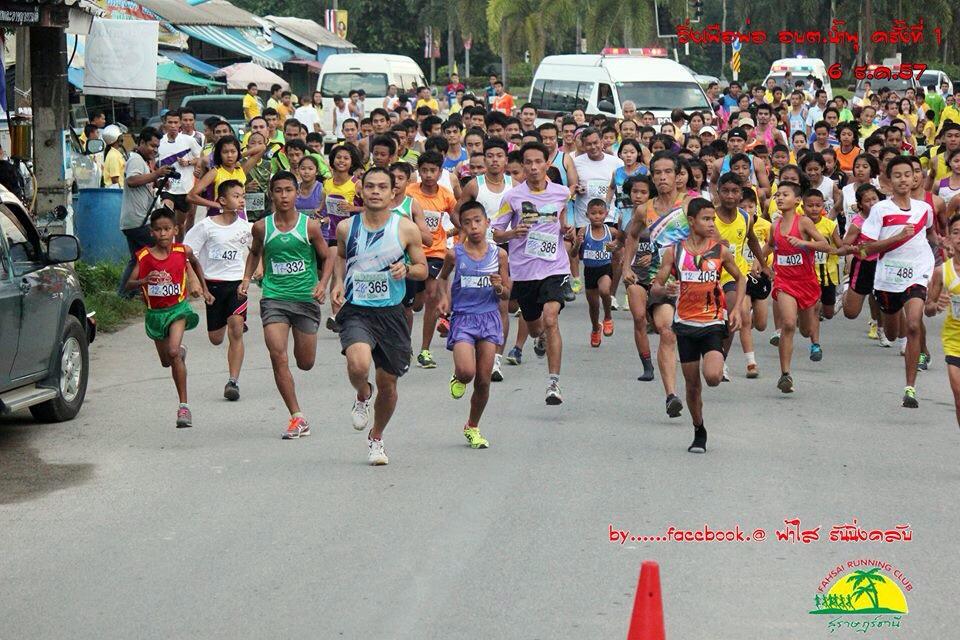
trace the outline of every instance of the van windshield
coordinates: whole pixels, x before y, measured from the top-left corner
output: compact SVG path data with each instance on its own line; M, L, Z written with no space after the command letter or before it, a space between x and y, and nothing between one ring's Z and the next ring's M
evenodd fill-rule
M380 73L351 72L346 73L331 73L323 75L320 91L323 98L333 98L336 94L346 98L351 90L364 90L368 97L381 97L386 96L388 82L386 74Z
M699 84L694 83L648 82L622 82L616 84L621 105L628 100L634 102L638 111L649 110L661 110L670 111L676 108L687 110L708 110L710 106Z
M905 91L909 88L916 88L916 83L912 78L908 79L898 78L885 79L859 80L855 89L855 96L860 97L864 96L865 86L865 82L870 82L872 92L876 92L885 87L903 97Z
M223 96L201 96L189 97L184 100L184 106L189 106L199 112L218 115L230 121L245 121L242 105L242 96L236 95L225 95ZM203 121L198 119L198 123Z

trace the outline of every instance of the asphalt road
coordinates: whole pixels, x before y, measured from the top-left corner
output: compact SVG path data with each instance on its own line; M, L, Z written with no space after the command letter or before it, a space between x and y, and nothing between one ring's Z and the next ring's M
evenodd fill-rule
M763 339L757 349L762 378L746 381L738 342L731 357L734 381L706 391L707 456L687 454L692 431L686 411L680 420L666 418L660 381L641 383L627 312L616 312L617 333L598 349L589 348L586 307L582 297L560 314L564 339L563 406L544 405L545 367L528 346L523 366L506 368L507 381L495 385L483 428L492 448L471 451L460 434L468 403L448 397L449 353L437 347L438 370L413 370L400 382L400 405L385 437L390 466L367 467L365 438L350 427L351 394L336 336L322 330L316 369L294 375L314 436L297 441L280 441L285 415L273 381L256 314L252 315L239 404L222 400L226 351L209 345L202 330L189 333L189 381L195 428L176 431L174 387L139 324L99 338L92 348L92 376L86 406L73 423L38 426L26 414L0 420L0 638L191 638L579 639L625 638L641 561L659 561L668 638L815 638L831 636L826 617L809 615L818 585L836 564L860 558L883 560L900 569L913 585L900 629L871 632L872 637L952 638L957 560L958 431L939 345L939 320L930 324L933 366L918 379L920 410L901 409L902 359L865 338L865 321L832 320L823 329L824 361L812 364L798 347L794 370L798 392L784 397L776 388L776 350ZM611 542L610 527L637 535L661 536L668 528L704 528L765 532L763 542ZM829 530L854 518L867 530L909 522L914 539L903 543L828 542ZM819 527L819 541L808 544L777 541L774 531L796 516L804 529Z

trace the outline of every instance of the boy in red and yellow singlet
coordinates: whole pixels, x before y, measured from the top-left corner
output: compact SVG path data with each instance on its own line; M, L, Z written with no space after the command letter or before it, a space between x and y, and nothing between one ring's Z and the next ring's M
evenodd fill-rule
M201 287L190 292L195 298L202 294L207 304L213 304L213 298L206 286L202 267L189 246L174 242L179 229L174 212L166 207L153 212L150 217L150 228L156 246L141 249L136 255L138 265L125 285L128 290L140 288L148 308L145 317L146 334L154 340L162 366L171 368L180 403L177 414L176 427L192 427L192 416L187 403L185 356L186 350L181 343L184 332L197 326L199 318L187 301L188 265L192 266Z
M682 370L685 380L687 403L694 426L694 439L687 451L694 453L705 453L707 436L702 414L701 361L704 381L711 387L718 386L722 380L724 359L723 343L729 332L737 332L741 324L742 304L746 289L746 280L730 250L717 240L716 211L712 203L704 198L694 198L688 203L687 214L691 234L686 240L666 248L662 253L660 266L652 284L651 292L656 295L665 293L667 279L673 274L679 287L673 325ZM736 283L734 304L728 308L720 281L724 271L730 274Z

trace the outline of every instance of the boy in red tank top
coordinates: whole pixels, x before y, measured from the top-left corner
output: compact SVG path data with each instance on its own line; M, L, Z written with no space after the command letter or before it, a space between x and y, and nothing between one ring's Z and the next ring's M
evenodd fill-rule
M192 266L199 282L199 288L193 287L189 292L194 298L202 295L207 304L212 304L214 300L206 285L202 267L189 246L174 242L178 232L175 214L171 209L164 207L153 212L150 217L150 229L156 245L141 249L136 255L138 265L126 283L126 290L141 289L148 308L145 317L146 334L154 341L162 366L171 368L180 403L176 423L177 428L192 427L192 417L187 401L185 356L187 350L181 345L184 332L197 326L199 318L186 299L188 293L188 265Z

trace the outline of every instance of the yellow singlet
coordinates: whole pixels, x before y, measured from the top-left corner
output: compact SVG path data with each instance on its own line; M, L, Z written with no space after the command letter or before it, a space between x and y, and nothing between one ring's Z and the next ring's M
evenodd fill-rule
M736 263L742 274L746 275L749 271L749 266L745 254L747 246L747 237L749 216L743 209L737 208L737 214L732 222L728 223L724 222L718 214L715 219L716 227L721 240L727 242L729 251L733 254ZM720 281L721 286L734 280L733 276L723 270Z
M943 349L946 356L960 357L960 278L954 265L954 260L950 259L943 264L943 282L944 290L951 296L947 316L944 323L941 336Z

